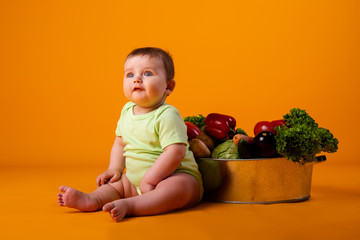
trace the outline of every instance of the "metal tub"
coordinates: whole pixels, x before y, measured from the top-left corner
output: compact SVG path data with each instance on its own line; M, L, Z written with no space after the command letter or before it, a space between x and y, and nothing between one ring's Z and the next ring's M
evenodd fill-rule
M313 164L325 161L326 156L319 156L313 161L301 165L285 158L251 159L224 159L198 158L197 160L204 184L204 200L232 203L276 203L304 201L310 197Z

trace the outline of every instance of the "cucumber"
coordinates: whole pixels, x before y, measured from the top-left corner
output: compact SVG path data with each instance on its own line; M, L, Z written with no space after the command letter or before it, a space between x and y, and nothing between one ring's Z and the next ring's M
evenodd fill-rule
M238 144L238 152L240 159L246 159L251 158L255 156L255 149L253 143L248 142L243 139L241 139Z

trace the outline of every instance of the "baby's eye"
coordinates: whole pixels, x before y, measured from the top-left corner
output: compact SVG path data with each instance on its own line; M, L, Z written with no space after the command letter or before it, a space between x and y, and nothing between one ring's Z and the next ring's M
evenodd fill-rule
M133 77L135 75L132 73L128 73L127 76L129 78Z
M147 71L143 74L146 76L152 76L153 74L151 72Z

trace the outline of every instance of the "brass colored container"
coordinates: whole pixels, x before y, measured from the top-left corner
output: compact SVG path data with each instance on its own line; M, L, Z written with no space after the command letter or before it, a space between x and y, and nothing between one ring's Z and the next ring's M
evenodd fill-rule
M201 158L197 159L198 165L203 178L205 191L204 196L204 200L232 203L276 203L304 201L310 197L313 164L327 160L325 156L319 156L313 161L301 165L285 158L253 159L221 159Z

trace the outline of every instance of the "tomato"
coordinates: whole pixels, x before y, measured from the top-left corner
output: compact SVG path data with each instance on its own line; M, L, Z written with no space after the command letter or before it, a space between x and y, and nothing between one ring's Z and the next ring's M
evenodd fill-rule
M264 131L273 132L274 130L272 126L271 122L267 121L261 121L257 123L254 128L254 134L255 136L259 133Z
M279 126L286 125L286 124L285 120L281 119L279 120L275 120L271 122L274 127Z
M274 128L277 126L282 126L284 124L285 126L286 122L282 119L280 120L275 120L270 122L268 121L261 121L256 124L254 128L254 134L256 135L263 131L273 132L271 133L275 134L277 133Z

